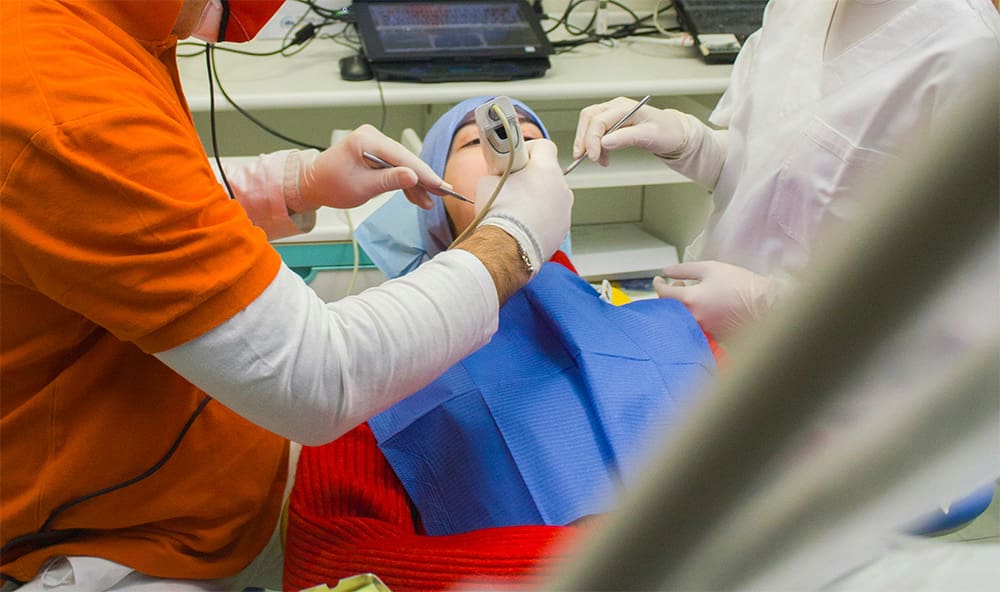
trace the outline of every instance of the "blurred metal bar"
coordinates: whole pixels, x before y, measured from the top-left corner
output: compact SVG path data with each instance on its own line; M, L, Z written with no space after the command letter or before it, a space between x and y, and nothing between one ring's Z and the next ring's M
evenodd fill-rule
M843 527L848 517L875 504L893 485L919 473L927 462L954 455L953 448L963 446L970 433L980 436L972 440L997 455L997 423L1000 419L1000 374L997 370L1000 348L1000 335L988 347L970 352L949 374L922 393L914 393L905 398L888 420L851 433L854 438L823 450L762 495L748 501L734 518L715 531L713 539L680 573L672 575L668 588L687 590L796 589L818 588L832 577L828 566L839 564L836 557L826 557L821 566L811 565L809 573L793 565L804 552L829 554L831 545L822 542ZM871 519L862 531L868 537L877 539L887 529L898 525L900 518L887 524L885 519ZM937 499L915 511L927 511ZM1000 473L994 472L983 477L983 483ZM844 551L836 540L831 547ZM910 512L902 520L915 516Z
M566 569L554 574L543 589L601 591L673 589L712 533L759 490L762 470L772 465L801 427L840 395L840 387L886 338L902 330L936 283L949 281L950 271L978 244L995 236L998 229L998 90L993 77L987 76L982 89L969 89L970 100L954 118L950 130L921 147L907 168L894 171L865 193L861 203L878 204L817 257L798 294L764 324L749 328L734 348L731 365L705 394L704 401L669 438L645 479L630 493L599 535L587 542Z

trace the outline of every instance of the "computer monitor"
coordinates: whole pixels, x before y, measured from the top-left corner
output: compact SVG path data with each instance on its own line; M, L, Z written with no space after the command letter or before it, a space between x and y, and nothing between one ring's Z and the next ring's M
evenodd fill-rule
M367 58L373 63L386 62L442 60L462 62L489 59L545 58L553 53L552 47L540 25L537 15L525 0L442 0L398 1L361 0L353 3L359 31Z

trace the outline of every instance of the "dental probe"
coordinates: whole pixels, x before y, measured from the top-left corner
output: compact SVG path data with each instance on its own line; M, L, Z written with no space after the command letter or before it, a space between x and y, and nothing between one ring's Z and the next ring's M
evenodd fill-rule
M429 191L438 191L452 197L471 204L475 203L474 201L454 191L444 187L443 186L432 189L422 185L426 189ZM383 168L395 168L396 165L394 165L377 156L366 151L363 151L363 156L370 161L379 165Z
M604 135L610 134L618 129L634 114L652 98L648 95L642 99L628 112L615 123L611 128L606 131ZM563 174L567 175L575 169L587 156L586 152L576 159L565 169Z

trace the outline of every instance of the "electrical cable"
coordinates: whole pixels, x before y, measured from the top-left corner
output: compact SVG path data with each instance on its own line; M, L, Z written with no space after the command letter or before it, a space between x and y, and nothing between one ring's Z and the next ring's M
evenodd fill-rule
M221 163L217 141L214 95L215 86L234 109L262 130L293 145L322 151L323 147L293 138L269 126L236 102L226 90L219 76L214 54L215 49L251 56L266 57L277 55L290 56L301 51L318 36L319 30L335 22L344 22L344 28L333 35L322 36L360 52L360 42L348 43L338 38L347 39L347 31L352 29L349 9L327 9L307 0L297 0L325 20L320 24L308 23L296 31L297 26L307 18L309 12L304 12L285 34L280 48L269 52L252 52L209 44L183 43L202 47L201 51L179 56L186 57L206 54L210 101L210 122L213 153L224 184L231 198L236 198ZM348 210L343 210L348 224L352 243L353 258L352 273L346 295L352 294L360 266L360 250L354 235L354 226ZM385 133L388 111L382 83L376 74L375 79L380 99L380 116L379 131ZM292 52L287 50L295 45L299 48Z
M545 31L547 34L557 30L561 24L570 35L586 35L594 25L597 19L598 12L601 8L601 4L612 5L628 13L633 19L633 23L639 22L641 19L633 10L626 5L616 0L575 0L568 3L563 13L553 26ZM595 2L594 11L589 22L582 28L570 24L569 19L572 13L580 7L589 2Z
M676 35L676 32L670 31L662 27L659 21L661 13L673 9L673 2L669 2L666 6L661 6L665 0L657 0L657 3L654 5L652 23L655 28L664 36L668 38Z
M269 57L281 54L292 45L283 46L271 51L263 52L252 52L221 45L213 45L219 51L254 57ZM188 54L177 54L177 57L193 57L201 55L205 52L205 43L193 41L185 41L178 44L178 47L197 47L199 50Z
M350 281L345 296L352 295L360 267L360 250L355 233L355 228L349 210L344 209L343 212L348 223L349 235L351 239L353 258L353 263ZM384 134L387 123L388 112L382 82L377 72L373 72L373 74L379 96L380 104L380 122L377 129Z
M206 44L205 53L208 76L210 115L209 113L211 141L214 159L217 165L220 176L230 198L235 200L235 195L230 184L222 163L218 147L216 121L215 98L212 70L214 62L213 53L214 48L212 44Z
M210 90L210 98L213 94L211 90L213 78L220 92L230 105L242 115L263 130L283 140L301 147L322 150L324 149L319 146L292 138L272 128L260 120L237 103L228 93L225 89L219 77L214 57L211 57L209 62L210 66L209 80ZM214 121L214 103L210 101L210 108Z
M545 30L546 34L552 33L561 26L570 34L571 38L551 42L557 53L564 53L577 47L593 43L606 44L613 44L616 40L631 37L663 35L673 36L673 31L667 29L654 20L658 18L657 12L644 16L640 16L627 6L615 0L576 0L569 3L558 19L543 15L546 20L556 20L555 24ZM606 6L614 6L629 14L634 20L630 23L608 26L608 33L598 34L594 29L602 2ZM588 2L596 2L595 7L589 21L582 27L570 24L570 16ZM669 2L666 7L658 9L664 11L672 7L673 3ZM652 20L652 24L645 23ZM674 31L679 31L678 27Z
M86 533L89 529L80 528L66 529L53 529L52 524L57 517L70 508L97 497L125 488L148 478L162 468L172 457L177 450L196 419L211 400L209 396L205 395L188 418L169 448L156 462L141 473L133 477L112 485L72 499L55 508L37 531L13 538L0 548L0 556L5 563L14 561L19 557L36 549L57 544ZM15 553L15 557L11 558L9 553L19 547L26 547ZM17 580L1 573L3 578L17 582Z
M284 35L281 47L267 52L256 52L223 45L217 45L216 50L248 56L265 57L280 55L288 57L300 52L313 38L320 37L333 39L344 33L343 29L335 35L318 35L319 30L332 24L343 23L346 30L353 21L350 6L338 9L329 9L307 0L295 0L311 9L303 13ZM203 44L196 42L187 41L178 43L178 47L195 47L199 49L193 53L177 54L177 57L192 57L203 54L204 48ZM311 11L323 19L318 23L308 22L300 29L296 29L308 16ZM300 46L294 52L288 52L289 48ZM355 42L351 47L358 47L361 42Z
M299 19L286 33L282 39L282 46L280 54L284 57L288 57L296 55L308 47L318 34L318 30L327 24L325 21L317 25L313 23L307 23L298 30L294 28L304 21L306 15L304 13ZM295 47L294 51L289 49Z
M303 13L287 32L279 49L271 52L250 52L229 49L234 53L255 56L271 56L276 55L291 56L305 48L316 37L319 30L335 20L327 9L317 6L313 3L299 0L326 20L318 25L308 23L300 29L295 28L308 17L308 12ZM322 151L323 147L295 139L270 127L237 103L226 90L219 76L217 64L214 58L214 46L205 43L205 52L210 64L208 73L210 94L214 98L213 83L218 86L220 93L234 109L262 130L276 137L299 147L315 149ZM351 277L345 296L350 295L353 291L360 268L360 250L354 235L354 225L348 210L343 210L348 225L351 238L353 257ZM234 197L218 156L214 101L210 99L210 115L213 150L216 156L216 161L230 196ZM378 129L383 132L387 119L387 110L381 81L376 78L381 104L381 122ZM287 51L289 47L300 46L294 53ZM334 38L342 32L329 37Z
M353 254L353 264L348 287L344 295L345 297L352 295L357 277L359 272L360 264L360 250L359 245L355 236L355 228L349 209L342 210L348 225L349 234L351 238L351 242Z
M211 53L209 79L210 89L213 81L223 96L234 109L262 130L291 144L304 148L323 150L323 147L296 139L274 129L262 121L236 102L225 88L218 74L218 70L214 56L214 48L245 55L266 57L276 55L291 56L305 48L318 34L319 30L335 21L344 21L343 17L327 17L327 14L340 13L344 10L333 11L319 7L310 1L298 0L326 19L320 24L308 23L296 31L295 27L304 21L309 12L303 13L287 33L280 48L270 52L250 52L204 44L206 53ZM379 80L379 92L382 111L382 122L379 127L380 131L384 130L387 110L382 88ZM296 46L300 47L295 52L287 52L288 48ZM214 119L214 107L210 106L211 115ZM327 38L333 39L336 35ZM289 36L293 36L289 42Z
M219 156L215 118L213 78L218 85L220 91L227 100L234 108L248 119L266 131L280 138L300 146L321 150L323 148L295 140L265 125L236 103L225 90L219 78L211 44L206 44L206 57L209 61L208 72L210 99L210 116L211 138L215 159L223 181L231 199L235 199L235 195L230 185ZM348 222L354 254L353 270L347 294L352 292L355 281L360 265L360 256L349 211L343 210Z
M315 2L315 0L296 0L296 1L309 7L311 11L322 17L334 20L342 20L346 21L351 20L352 13L350 7L332 8L323 7Z

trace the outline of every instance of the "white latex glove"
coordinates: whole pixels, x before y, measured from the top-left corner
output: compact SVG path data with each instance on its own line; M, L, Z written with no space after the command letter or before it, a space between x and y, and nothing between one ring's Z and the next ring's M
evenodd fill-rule
M296 203L290 206L294 212L326 206L344 209L363 204L373 197L386 192L402 189L411 202L426 209L431 208L432 202L425 188L448 187L434 171L416 155L372 126L365 124L353 131L342 140L322 152L310 151L299 151L298 192L302 199L301 210ZM395 165L395 168L381 168L364 157L365 150Z
M570 227L570 215L574 198L558 162L556 145L548 140L540 139L525 142L529 158L525 167L510 175L481 224L497 226L515 238L530 261L532 274L537 273L543 262L548 260L563 241ZM477 185L476 206L477 214L484 206L499 181L499 177L487 176L480 179Z
M290 203L302 203L298 195L297 182L300 159L300 150L283 150L260 155L253 161L239 164L223 162L223 166L232 194L242 206L255 225L264 230L270 240L310 231L314 227L316 218L315 210L293 212Z
M763 315L772 307L779 294L779 283L770 277L759 275L742 267L716 261L696 261L683 263L665 268L662 277L654 277L653 286L659 297L677 299L687 307L702 328L715 339L724 340L746 323ZM669 283L664 277L676 280L694 280L693 285L681 282Z
M610 151L636 146L645 150L664 160L667 165L706 188L714 189L727 154L727 136L725 131L714 130L692 115L671 109L660 109L645 104L617 130L606 135L606 131L638 103L633 99L619 97L610 101L587 107L581 111L573 147L574 160L585 153L589 159L607 167Z
M589 159L604 166L608 165L609 151L632 146L637 146L655 154L673 154L681 151L688 144L687 131L683 120L686 115L673 109L662 110L646 104L634 114L617 130L605 136L605 132L638 103L634 99L619 97L610 101L586 107L581 111L573 146L573 157L577 158L585 153Z

